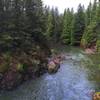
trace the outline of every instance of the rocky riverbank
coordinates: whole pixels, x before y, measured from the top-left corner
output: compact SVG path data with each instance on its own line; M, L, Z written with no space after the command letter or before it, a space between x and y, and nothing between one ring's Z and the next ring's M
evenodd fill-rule
M41 50L37 50L35 53L35 51L31 51L27 54L26 52L17 52L19 51L12 53L2 53L0 56L0 89L7 90L11 90L15 88L27 80L31 79L35 79L35 78L40 76L46 72L47 72L47 65L48 61L47 59L49 55L45 53L45 52Z
M19 58L16 52L14 55L6 54L2 54L0 57L0 89L7 90L11 90L15 88L24 82L31 79L36 80L34 79L42 75L47 72L51 74L56 73L60 67L60 62L62 61L63 57L64 56L59 55L51 56L53 57L48 57L45 53L41 51L42 52L31 52L31 54L30 55L25 53L24 52L20 53Z

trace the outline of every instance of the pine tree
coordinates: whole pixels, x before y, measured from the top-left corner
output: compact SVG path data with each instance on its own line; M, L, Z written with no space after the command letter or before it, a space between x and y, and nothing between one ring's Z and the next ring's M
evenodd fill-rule
M100 2L97 3L96 16L96 22L99 23L100 23Z
M57 42L60 40L60 36L62 29L61 25L62 27L62 19L60 14L59 13L58 8L54 8L50 9L47 8L46 12L47 11L46 15L47 13L46 26L46 32L45 33L48 39L51 40L56 43Z
M43 26L43 13L42 4L41 0L26 0L25 4L26 14L27 22L26 20L27 25L26 29L30 30L32 32L36 31L40 31L41 33Z
M63 20L63 28L62 37L61 35L63 42L63 43L68 44L72 44L73 40L73 9L71 12L70 9L67 9L67 12L65 9Z
M21 17L23 12L21 10L21 0L8 0L7 4L5 1L6 13L6 24L8 25L7 30L9 32L6 32L6 38L9 44L8 48L10 48L11 50L11 48L16 50L16 48L20 46L22 38L22 34L21 30L22 26L22 22Z
M94 21L95 23L96 19L96 15L97 5L97 0L94 0L94 2L92 8L92 15L91 13L92 17L92 23Z
M0 0L0 33L3 35L0 35L1 39L0 40L0 46L1 48L5 48L7 51L9 48L10 52L13 48L15 51L18 47L21 51L22 50L28 51L27 48L31 49L32 47L33 41L38 42L38 45L45 45L45 47L47 46L45 42L46 40L45 36L42 34L45 30L44 23L45 23L44 19L43 10L42 1L40 0Z
M86 10L86 15L85 13L86 17L85 15L86 19L86 26L87 26L91 23L92 19L92 5L90 1L88 8Z
M74 20L75 22L74 17L74 12L72 7L71 12L71 32L70 41L70 45L73 45L74 43Z
M96 48L99 53L100 53L100 2L99 0L98 4L96 16L97 22L97 28L96 29L97 35Z
M67 11L65 8L63 19L63 31L61 36L63 44L64 43L65 44L69 44L70 40L70 38L69 33L67 27L68 27L68 23L67 20L68 22L67 17L67 13L69 12L69 8Z
M90 19L89 25L88 23L87 25L84 32L81 42L81 45L86 48L86 47L90 47L96 44L97 39L98 35L98 34L97 30L98 32L98 27L99 23L98 25L99 19L98 21L99 16L98 18L99 12L99 7L97 3L97 0L95 0L92 6L91 7L90 16L91 14ZM90 6L89 5L89 7L90 7ZM88 10L88 9L87 8L87 10Z
M60 17L59 13L58 8L54 8L56 9L52 8L51 12L52 14L53 20L52 24L53 22L53 30L52 37L54 42L58 42L59 41L60 31L61 31L60 28L61 23L60 22Z
M84 8L85 7L81 6L81 3L78 7L78 11L75 15L74 29L74 33L75 43L77 45L79 45L83 34L84 33L85 25L85 19Z
M2 27L4 20L4 0L0 0L0 34L3 30L3 25Z
M52 12L49 12L47 21L46 24L47 22L46 26L47 24L46 30L46 34L45 32L46 37L50 40L52 36L53 30L53 17L51 13Z
M28 40L30 45L31 43L31 47L34 41L42 48L44 48L44 47L49 50L48 47L47 39L46 38L43 33L45 30L45 26L44 28L45 24L44 16L42 2L41 0L26 0L25 3L25 18L26 16L25 20L26 24L24 28L25 32L26 30L27 36L28 37L26 43L29 43L27 42Z

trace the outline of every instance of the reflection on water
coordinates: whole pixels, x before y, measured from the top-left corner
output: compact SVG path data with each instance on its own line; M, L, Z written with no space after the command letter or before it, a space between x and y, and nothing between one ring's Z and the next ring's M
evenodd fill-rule
M100 77L99 71L97 72L96 67L89 66L89 64L92 65L90 62L92 62L88 57L84 55L80 52L76 52L77 50L73 52L72 48L70 52L70 57L64 61L63 62L61 65L61 67L57 73L53 75L46 74L35 80L30 81L25 83L21 86L15 90L14 91L4 92L2 91L0 95L0 100L91 100L91 98L90 91L93 90L98 87L99 81L98 81ZM95 80L96 76L95 78L96 73L98 77L99 78ZM65 52L66 58L68 57L66 53Z

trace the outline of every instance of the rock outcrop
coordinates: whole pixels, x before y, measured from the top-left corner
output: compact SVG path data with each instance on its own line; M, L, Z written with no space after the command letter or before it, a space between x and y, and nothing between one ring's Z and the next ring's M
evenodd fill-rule
M47 64L48 68L48 72L51 73L49 74L56 73L60 67L60 63L63 59L64 57L60 55L61 56L57 56L53 58L52 57L50 61L48 61L48 66Z
M94 50L89 48L87 48L86 50L85 48L85 53L88 54L95 54Z

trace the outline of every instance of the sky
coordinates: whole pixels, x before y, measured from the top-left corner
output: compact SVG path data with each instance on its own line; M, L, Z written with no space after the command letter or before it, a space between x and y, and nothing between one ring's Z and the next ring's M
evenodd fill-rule
M95 0L42 0L44 5L48 5L52 8L53 7L59 7L57 8L59 9L60 13L63 13L64 9L67 8L72 8L73 6L75 13L77 10L77 8L80 3L85 6L86 9L90 1L92 2Z

